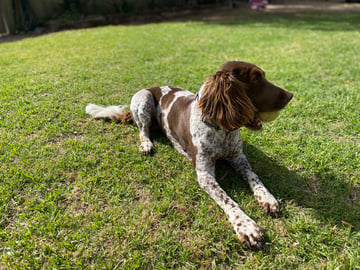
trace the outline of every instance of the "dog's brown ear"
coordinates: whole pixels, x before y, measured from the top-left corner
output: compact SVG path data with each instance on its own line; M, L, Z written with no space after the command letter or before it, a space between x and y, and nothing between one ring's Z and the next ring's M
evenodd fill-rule
M207 120L211 120L221 128L228 131L233 131L249 123L254 117L254 106L249 98L246 94L246 84L241 82L235 78L235 76L229 72L218 71L216 74L210 77L205 81L198 106L201 109L204 116Z

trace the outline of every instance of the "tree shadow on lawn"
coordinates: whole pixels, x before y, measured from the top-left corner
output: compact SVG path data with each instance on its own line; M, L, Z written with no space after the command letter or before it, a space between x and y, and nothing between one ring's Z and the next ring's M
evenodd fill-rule
M280 11L277 9L270 8L263 11L250 10L246 2L238 8L230 9L226 6L199 7L192 9L181 10L174 12L163 12L159 14L154 13L154 17L149 16L148 21L141 22L141 17L129 24L161 23L172 22L203 22L208 24L233 26L246 25L255 25L259 27L266 26L294 29L303 29L327 31L358 31L360 22L360 5L356 5L352 8L332 10L330 5L323 5L321 9L316 8L317 3L313 1L314 9L305 10L301 9L296 11L296 6L288 11ZM282 7L281 3L276 5L270 5L273 7Z
M269 26L274 27L294 29L303 29L327 31L358 31L360 23L359 6L353 11L349 10L341 11L322 10L291 12L267 11L251 11L246 4L239 8L230 9L226 6L217 6L189 9L174 11L165 11L134 15L127 15L118 22L111 22L111 20L99 26L112 25L140 25L152 23L192 22L202 22L210 24L215 24L232 26L247 25L255 25L258 27L264 27ZM0 38L0 43L18 41L27 38L32 38L53 32L45 28L43 34L31 33L20 35L11 35L6 37ZM80 29L78 27L70 27L62 30ZM78 23L75 20L74 24Z
M203 18L203 21L212 24L217 24L229 26L252 25L259 27L272 27L292 29L303 29L325 31L359 31L360 17L359 13L343 12L345 13L321 12L316 11L312 12L287 13L279 12L256 12L246 9L239 9L234 11L224 11L217 14L215 13L213 17L209 16Z
M318 219L324 221L340 226L344 225L352 227L357 231L360 229L360 217L359 219L360 206L358 202L359 188L351 185L337 178L334 172L327 172L326 175L315 175L310 178L305 178L283 166L279 165L264 154L255 147L244 142L244 152L248 159L254 171L273 195L278 199L292 201L301 207L310 208ZM246 184L239 184L239 176L234 172L226 162L221 161L217 165L217 180L221 179L220 183L226 191L233 189L243 189ZM286 212L280 210L280 216L286 215Z

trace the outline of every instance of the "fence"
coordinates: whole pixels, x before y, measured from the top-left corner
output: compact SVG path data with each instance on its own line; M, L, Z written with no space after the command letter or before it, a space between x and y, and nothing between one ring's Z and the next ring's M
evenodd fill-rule
M232 0L0 0L0 37L7 34L30 30L36 24L60 16L79 15L83 15L95 14L99 15L129 13L145 10L151 10L165 8L192 6L207 4L214 4L228 2Z

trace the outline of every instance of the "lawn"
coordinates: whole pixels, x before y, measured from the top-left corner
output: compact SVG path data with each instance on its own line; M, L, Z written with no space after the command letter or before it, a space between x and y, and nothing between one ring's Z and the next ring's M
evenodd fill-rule
M305 269L358 269L360 262L360 34L360 14L326 13L287 14L253 13L240 9L230 16L206 21L199 20L156 23L130 26L109 26L92 29L60 32L0 45L0 268L17 269ZM139 141L136 127L92 120L85 113L85 106L90 102L106 105L127 104L138 89L158 85L181 86L195 93L205 79L227 60L242 60L255 63L264 69L269 79L294 93L294 99L275 122L265 125L261 133L240 129L244 142L244 150L254 170L281 204L280 217L275 219L265 215L258 206L247 185L223 162L217 167L217 176L222 186L266 232L262 250L252 250L239 242L224 213L199 186L190 162L175 151L164 137L157 133L153 135L156 151L152 156L141 156L138 150Z

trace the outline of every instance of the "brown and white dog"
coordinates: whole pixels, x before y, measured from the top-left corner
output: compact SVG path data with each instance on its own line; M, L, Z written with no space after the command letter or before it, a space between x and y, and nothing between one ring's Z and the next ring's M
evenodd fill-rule
M278 202L266 188L253 171L242 150L242 140L238 129L244 126L253 130L261 130L263 121L271 121L276 118L280 110L284 108L294 95L266 80L264 71L253 64L236 61L224 63L215 74L206 79L200 90L196 95L180 88L165 86L140 90L133 96L129 111L119 106L101 107L90 103L86 108L86 112L96 119L103 118L125 123L135 122L139 129L141 142L140 151L145 154L149 154L153 149L153 144L148 133L155 120L172 143L176 150L190 159L196 171L199 184L215 201L226 213L240 241L246 243L250 246L260 247L263 236L261 231L257 224L240 209L239 205L228 196L215 179L215 162L219 159L224 159L230 162L234 169L248 182L253 193L260 206L268 213L273 216L278 216L279 210Z

